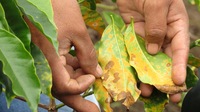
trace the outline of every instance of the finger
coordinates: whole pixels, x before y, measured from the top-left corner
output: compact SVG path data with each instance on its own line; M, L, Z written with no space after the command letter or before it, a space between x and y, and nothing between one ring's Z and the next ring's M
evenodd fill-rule
M168 0L156 0L150 1L152 0L146 0L144 4L144 8L145 24L145 36L147 51L151 54L156 54L160 49L162 45L166 34L167 28L167 17L169 5L170 5Z
M88 33L84 22L82 18L82 14L81 14L79 6L77 2L78 1L64 0L66 1L58 0L52 0L53 8L55 13L54 18L56 25L58 28L58 33L59 49L62 51L59 51L60 55L68 53L72 44L75 46L76 54L79 61L79 63L82 69L87 73L89 73L95 75L96 77L100 77L102 73L100 66L98 66L96 57L96 53L93 45Z
M89 37L88 33L85 31L87 30L85 30L81 37L74 37L72 41L75 47L76 51L76 55L79 61L79 64L83 70L87 73L89 73L93 74L97 77L100 77L102 74L102 70L100 66L98 65L96 53L94 46L90 38Z
M66 105L72 108L78 112L100 112L100 111L97 106L93 103L87 100L86 100L79 95L72 95L68 96L59 96L58 99L60 100Z
M73 67L73 69L76 69L80 67L79 64L77 57L71 56L73 55L66 53L68 54L66 54L63 56L60 57L65 59L63 60L66 65L69 65Z
M172 41L172 49L171 47L172 51L172 78L173 82L177 85L182 85L185 81L186 75L186 71L187 61L189 49L189 39L187 39L186 35L182 35L186 33L181 32L177 34Z
M181 85L184 83L186 76L186 71L187 61L189 50L189 44L190 42L188 30L189 26L188 17L186 10L182 1L177 0L176 2L175 0L171 7L173 12L169 12L171 13L169 20L170 23L168 29L169 29L167 35L168 38L172 38L171 44L172 56L172 78L173 82L177 85Z
M172 102L177 103L181 101L181 94L179 93L175 94L171 94L170 93L169 98Z
M140 83L140 88L142 96L147 97L148 97L152 94L153 88L154 87L148 84L142 83Z

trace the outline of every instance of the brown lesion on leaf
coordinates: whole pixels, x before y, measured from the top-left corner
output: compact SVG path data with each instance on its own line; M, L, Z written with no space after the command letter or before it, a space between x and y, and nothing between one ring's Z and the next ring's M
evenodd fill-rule
M132 62L133 60L134 62L135 57L136 58L135 54L131 54L130 58Z
M129 109L130 106L135 103L135 99L133 97L130 92L127 92L123 91L119 93L117 98L119 99L117 100L121 100L124 99L123 105L124 105Z
M114 78L113 83L118 83L116 82L120 79L119 74L120 73L116 72L114 74Z
M105 103L111 103L112 102L112 98L109 96L110 97L106 98Z
M105 70L109 70L110 69L114 66L114 62L113 61L110 61L106 64L105 69Z
M171 65L171 63L167 63L167 65L165 66L170 67Z
M117 98L118 100L122 100L123 99L127 97L125 96L127 96L125 91L121 91L118 95Z
M145 71L148 71L148 67L146 65L144 68Z
M107 71L104 75L103 73L102 80L105 81L109 78L109 71Z
M180 86L172 85L154 85L156 88L162 92L169 94L174 94L182 92L186 92L187 90L186 84L184 84Z
M115 97L117 94L114 90L108 89L108 93L109 93L111 97Z

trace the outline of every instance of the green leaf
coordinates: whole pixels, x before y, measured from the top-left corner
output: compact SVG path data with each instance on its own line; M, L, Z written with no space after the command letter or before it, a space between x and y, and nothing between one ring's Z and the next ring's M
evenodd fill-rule
M2 83L5 87L5 92L7 104L7 107L10 107L11 102L15 97L16 96L13 91L12 88L12 83L10 79L4 74L2 70L3 70L3 66L1 61L0 64L0 78L1 76L0 81L0 85L3 86L1 85Z
M53 45L56 50L58 49L58 46L56 29L53 19L53 12L51 2L50 0L15 0L17 4L25 15L29 18L30 21L34 23L34 24L47 38Z
M112 98L111 97L107 91L104 87L102 83L102 80L101 79L97 79L93 85L93 89L95 97L99 103L104 112L112 112L113 111L111 107L110 106L111 101L112 103Z
M14 0L1 0L1 2L4 8L6 15L6 19L8 22L9 26L13 32L23 43L25 47L29 52L30 50L30 44L31 38L28 26L27 26L22 17L22 15L19 9L16 5Z
M143 39L135 34L133 21L128 27L126 31L125 32L125 40L126 46L129 56L131 67L132 65L135 69L137 73L140 80L144 83L148 84L153 85L158 89L163 92L171 94L183 91L187 90L186 89L186 85L180 86L176 86L173 82L171 78L171 73L172 63L171 58L170 58L165 54L161 52L155 55L151 55L147 53L145 46L145 43Z
M48 96L52 97L51 92L52 80L52 76L50 68L46 59L42 53L39 49L38 47L33 44L31 44L31 53L34 59L34 63L36 68L37 76L38 74L41 83L42 93L47 95Z
M27 101L32 111L36 111L37 109L37 105L39 101L40 92L41 92L39 79L38 78L36 74L36 73L33 60L31 56L27 50L25 48L21 42L18 38L7 31L2 29L0 29L0 60L2 61L3 65L3 73L8 76L12 83L13 84L12 87L13 92L18 96L24 97Z
M90 9L84 6L81 6L81 10L83 18L87 26L88 26L95 30L100 34L102 34L105 28L105 25L103 20L101 16L97 11L93 10Z
M117 27L121 30L126 27L126 26L121 16L115 13L107 11L103 11L102 14L108 24L111 24L112 22L111 18L109 17L112 15L114 20Z
M112 0L112 2L116 3L117 0Z
M188 63L189 65L197 67L197 68L200 67L200 58L193 56L195 55L189 54L188 61Z
M193 70L189 67L187 67L187 73L186 80L186 84L188 89L195 86L197 83L199 79L198 78L195 74Z
M200 11L200 0L187 0L193 5L197 5L197 6Z
M128 55L126 50L123 36L119 30L119 29L115 24L113 19L113 23L110 25L108 25L103 34L101 40L100 40L102 44L99 48L99 53L98 60L103 70L103 73L102 78L104 87L105 87L113 99L115 101L119 101L124 99L123 103L127 108L135 102L138 98L140 94L140 90L138 90L137 85L137 83L134 77L134 72L128 61Z
M0 2L0 28L3 29L9 30L9 26L6 19L4 10Z
M200 39L196 40L194 42L190 43L190 49L196 47L200 47Z
M163 112L166 104L168 103L168 98L166 93L163 93L155 89L154 88L153 92L150 97L146 98L141 96L140 99L140 100L144 102L145 112Z

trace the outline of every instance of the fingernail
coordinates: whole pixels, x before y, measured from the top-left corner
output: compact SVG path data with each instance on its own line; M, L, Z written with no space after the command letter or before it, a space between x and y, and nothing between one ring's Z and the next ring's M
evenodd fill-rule
M152 54L156 54L159 50L159 48L158 44L152 43L148 43L147 45L147 49L148 53Z
M103 71L99 64L98 63L96 70L99 77L101 77L103 72Z

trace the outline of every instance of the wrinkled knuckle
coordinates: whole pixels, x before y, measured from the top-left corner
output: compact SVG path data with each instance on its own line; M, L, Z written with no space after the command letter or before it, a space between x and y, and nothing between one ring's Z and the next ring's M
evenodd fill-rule
M89 34L88 33L86 28L84 25L80 26L77 28L73 30L76 32L77 36L83 37L87 37L85 36Z

